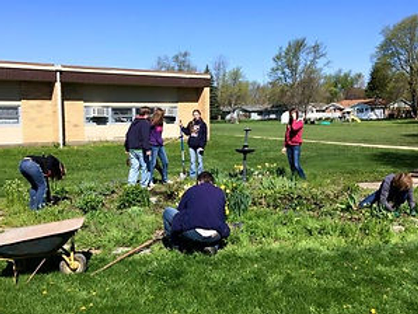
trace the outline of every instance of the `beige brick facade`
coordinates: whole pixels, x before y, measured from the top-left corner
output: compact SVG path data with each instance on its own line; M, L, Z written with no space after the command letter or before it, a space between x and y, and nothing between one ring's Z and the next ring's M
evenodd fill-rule
M50 144L58 142L58 121L57 106L54 102L53 91L52 85L48 83L22 83L21 88L22 97L21 104L21 119L23 138L23 143L38 144Z
M20 107L20 122L12 125L0 124L0 145L21 144L37 144L44 145L62 142L70 144L84 143L94 141L119 141L123 140L130 123L118 122L113 122L109 116L106 124L102 125L86 122L85 107L102 108L108 108L115 112L119 108L138 108L143 105L166 108L174 115L173 107L177 109L177 118L175 123L165 124L163 136L167 138L175 138L179 136L179 128L178 124L180 120L185 124L192 119L192 110L199 109L202 113L202 117L209 126L209 87L198 87L208 84L208 76L204 74L158 73L140 72L139 70L89 69L72 67L61 73L61 83L57 82L58 71L63 71L63 67L51 65L31 64L17 64L13 70L8 69L6 74L0 82L0 103L9 101ZM12 74L19 78L28 74L28 80L7 81ZM9 65L0 63L0 72ZM106 84L93 82L90 78L98 82L106 80ZM63 124L60 128L60 112L62 116ZM116 84L108 83L113 80ZM83 77L89 78L84 81Z

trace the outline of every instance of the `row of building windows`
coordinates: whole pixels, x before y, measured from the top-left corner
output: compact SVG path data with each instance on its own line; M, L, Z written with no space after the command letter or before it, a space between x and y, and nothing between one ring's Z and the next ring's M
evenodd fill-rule
M85 122L88 124L105 125L111 123L129 123L133 121L138 112L139 107L108 107L86 106L85 109ZM0 124L9 124L11 125L20 123L20 105L0 105ZM165 123L172 124L176 123L177 117L177 107L173 106L168 107L162 107L165 111ZM156 107L151 108L152 112Z
M110 123L129 123L133 121L135 117L138 113L140 107L125 107L85 106L84 113L85 111L85 123L90 124L102 125L106 125ZM177 119L177 107L173 106L167 107L161 106L165 111L165 123L170 124L176 123ZM155 109L159 106L154 106L156 107L151 107L151 114Z

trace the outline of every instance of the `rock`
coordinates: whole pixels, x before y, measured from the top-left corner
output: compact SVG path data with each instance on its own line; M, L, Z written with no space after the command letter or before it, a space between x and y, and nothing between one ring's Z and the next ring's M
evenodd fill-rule
M150 202L153 204L157 204L155 203L159 200L158 199L157 197L150 197Z
M133 248L127 247L119 247L115 249L112 253L113 254L119 254L124 253L131 250Z
M395 233L401 233L405 231L405 227L404 227L400 225L394 225L392 228Z
M151 254L152 252L150 248L146 248L148 249L145 249L139 252L139 254Z

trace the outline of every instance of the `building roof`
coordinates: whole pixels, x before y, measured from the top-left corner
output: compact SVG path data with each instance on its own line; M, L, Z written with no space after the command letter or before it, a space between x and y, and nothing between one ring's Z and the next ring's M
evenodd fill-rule
M343 100L337 103L339 104L345 108L347 108L357 104L375 104L375 100L376 101L374 98L371 98L367 99L359 99L347 100Z
M206 87L210 86L210 75L203 73L173 72L150 70L93 67L66 65L57 65L46 63L32 63L22 62L0 61L0 80L13 80L56 82L56 73L60 72L60 80L65 83L101 84L124 85L161 86L172 87Z

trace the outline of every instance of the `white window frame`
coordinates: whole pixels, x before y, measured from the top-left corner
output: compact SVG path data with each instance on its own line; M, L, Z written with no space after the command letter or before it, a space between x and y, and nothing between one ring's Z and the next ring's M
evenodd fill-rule
M166 115L169 117L175 117L173 124L178 123L179 119L178 114L178 102L168 103L146 103L140 102L142 103L84 103L84 121L86 125L98 125L95 123L87 122L86 108L106 108L107 112L106 118L107 116L108 121L105 125L117 125L130 124L131 122L113 122L113 109L116 108L125 108L123 109L132 108L132 121L135 119L135 114L137 109L146 106L152 109L159 107L166 111Z
M0 119L0 126L4 127L5 126L21 126L22 119L21 112L21 102L17 101L0 101L0 108L8 107L13 108L17 108L18 114L18 120L19 121L10 123L4 122L2 122L1 116Z
M108 125L110 122L111 117L110 114L110 109L108 106L104 106L99 104L94 104L96 105L85 105L84 108L84 123L87 125L97 125L95 126L102 125ZM88 122L87 119L89 117L103 117L107 118L107 123L105 124L99 124L92 122ZM87 111L89 110L94 111L94 110L98 111L99 110L104 110L106 111L103 115L91 113L88 114Z

